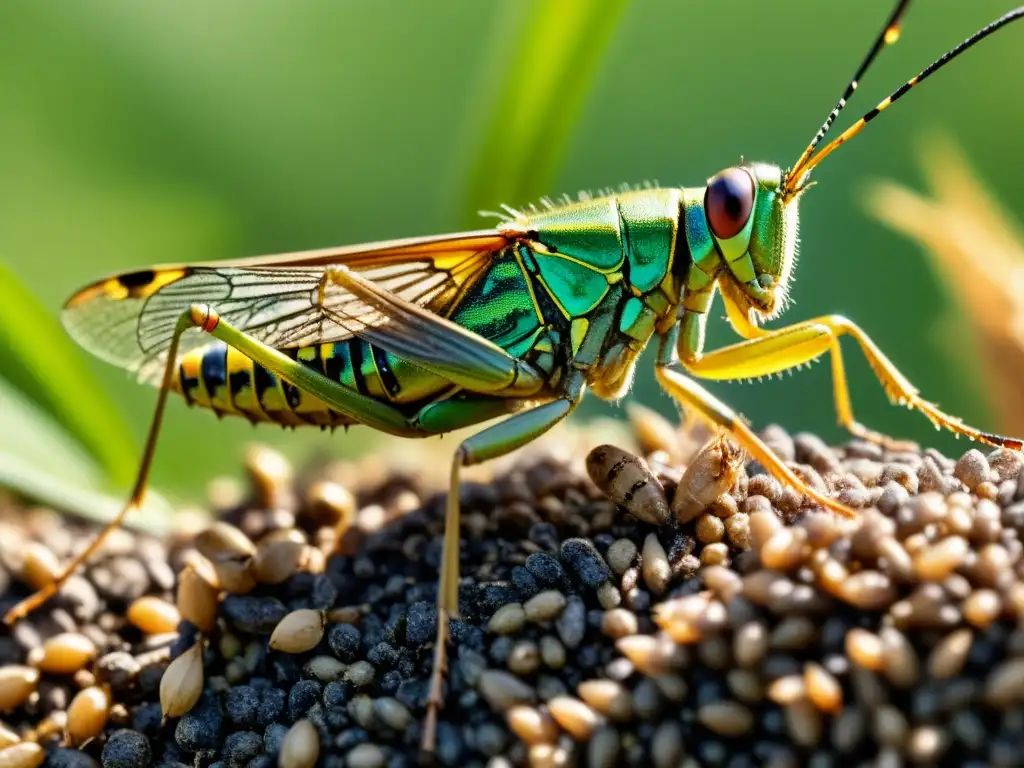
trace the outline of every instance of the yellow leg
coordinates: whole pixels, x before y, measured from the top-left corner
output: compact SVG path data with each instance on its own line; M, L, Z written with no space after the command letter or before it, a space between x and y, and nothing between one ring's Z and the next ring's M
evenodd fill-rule
M460 576L459 546L460 542L460 510L459 493L461 469L507 454L539 437L565 418L577 404L582 388L582 381L571 383L569 395L518 413L505 421L489 427L465 440L456 452L452 464L450 489L447 501L441 569L438 593L437 632L421 749L426 754L432 754L435 746L438 714L443 704L443 680L447 667L446 648L449 619L459 616L458 591Z
M856 517L857 513L850 508L818 492L795 474L751 429L735 412L686 375L677 361L659 366L656 370L658 381L666 392L714 429L718 427L729 432L752 457L774 476L823 507L834 511L846 517Z
M923 399L919 392L861 329L846 318L835 315L825 316L773 331L759 329L730 313L730 319L740 334L749 339L682 362L689 373L705 379L743 379L773 374L799 366L830 351L834 386L834 401L839 423L856 436L886 445L895 445L891 438L866 428L854 418L839 340L842 335L849 335L856 340L890 401L922 412L935 426L986 444L1020 450L1024 445L1021 440L983 432L940 410L936 405Z

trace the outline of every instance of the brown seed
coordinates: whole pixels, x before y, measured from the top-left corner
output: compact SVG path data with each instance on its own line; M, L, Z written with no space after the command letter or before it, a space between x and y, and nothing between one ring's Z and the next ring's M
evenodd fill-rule
M963 603L963 615L971 624L980 629L987 629L990 625L999 615L1002 609L1002 602L998 593L988 589L979 589L971 593Z
M866 669L877 672L882 671L885 667L885 650L882 640L878 636L864 629L854 628L847 633L845 640L845 648L848 658L856 664Z
M26 741L0 749L0 768L36 768L42 764L46 756L44 749L37 743Z
M127 610L127 619L146 635L154 635L175 632L181 620L181 616L177 608L172 604L160 598L149 596L145 596L132 601Z
M198 535L196 539L196 547L201 554L213 563L223 560L242 560L254 557L256 553L256 547L249 538L239 529L227 523L218 521Z
M574 697L568 696L556 696L548 701L548 708L551 715L560 726L578 741L586 741L602 723L602 718L593 709Z
M602 631L606 636L615 639L637 634L638 630L638 623L636 614L624 608L615 608L605 612L602 618Z
M708 593L699 593L665 601L654 607L654 620L676 643L689 644L698 642L702 638L701 623L708 609L710 600Z
M315 527L333 527L341 534L350 526L356 515L356 502L351 492L340 484L328 481L321 481L310 486L306 496L306 504L302 512L303 516L308 518Z
M545 635L540 640L540 649L541 659L544 664L551 669L560 669L564 667L566 662L566 651L565 647L558 638L550 635Z
M737 445L726 435L720 434L704 445L690 462L677 487L672 503L672 512L680 523L686 523L696 518L721 495L731 488L741 473L744 455Z
M386 762L386 756L381 748L375 744L369 743L362 743L353 748L348 754L346 758L346 765L349 768L383 768Z
M0 749L7 747L20 742L22 738L14 730L4 723L0 723Z
M787 706L805 698L806 692L806 685L804 676L793 674L778 678L769 685L766 691L767 698L781 706Z
M650 591L657 595L663 594L669 583L672 574L667 555L656 534L652 533L645 538L642 554L642 573L645 583Z
M72 700L67 709L67 717L66 732L68 742L74 747L101 734L107 722L111 708L111 701L109 693L104 686L92 686L79 691Z
M769 504L767 509L758 509L749 512L749 521L752 547L756 550L760 550L774 534L783 529L783 522Z
M241 595L251 592L256 587L256 581L252 569L252 558L243 559L227 559L214 561L213 566L217 576L217 580L222 590L230 594Z
M341 679L347 669L347 665L343 663L334 657L325 654L316 656L308 661L304 668L309 674L326 683Z
M818 709L830 714L838 713L842 709L843 703L842 690L841 686L834 676L818 663L809 662L805 665L804 676L804 683L808 698Z
M842 589L841 599L854 606L863 610L880 610L891 605L897 599L897 592L890 578L884 574L871 570L864 570L851 575L847 580Z
M973 641L973 632L968 628L961 628L944 637L934 648L929 657L927 667L930 675L937 679L948 679L959 675L965 663Z
M319 756L320 740L316 729L310 721L306 719L298 720L288 731L282 742L278 762L279 768L313 768L316 764Z
M292 654L303 653L316 647L324 635L326 623L326 614L322 611L310 609L299 609L292 612L283 617L273 631L269 641L270 649Z
M520 640L513 645L509 652L507 663L509 670L520 676L527 676L535 672L540 665L540 655L538 645L530 640Z
M1012 706L1024 703L1024 658L1016 658L1002 663L991 672L986 680L985 691L985 700L991 706L1002 709L1008 709Z
M725 520L726 535L732 547L739 550L749 550L752 545L752 541L749 515L744 512L738 512Z
M201 575L199 570L194 565L187 565L180 573L176 599L176 605L181 617L190 622L204 632L210 632L213 628L216 619L218 604L218 593L208 580Z
M292 530L283 531L281 536L266 537L261 541L252 564L253 575L261 584L281 584L299 570L305 563L307 544L300 531Z
M816 747L821 740L822 719L818 709L806 699L802 699L784 708L784 716L789 734L792 739L797 745L808 748Z
M919 671L920 664L912 645L904 634L893 627L883 627L879 632L884 651L884 673L887 679L895 686L899 688L909 688L916 684L920 676Z
M627 414L635 437L643 453L647 455L660 450L674 459L679 457L681 447L679 438L680 434L675 425L657 412L636 402L631 402L626 405Z
M6 665L0 668L0 711L8 712L22 705L36 689L40 676L39 670L29 666L17 665Z
M634 635L620 638L615 643L617 650L631 662L635 668L645 675L654 676L665 671L666 663L661 645L656 637L648 635Z
M727 565L729 562L729 552L728 545L723 542L715 542L717 543L706 544L701 551L700 556L700 561L703 566L707 567L719 565Z
M35 665L42 671L50 674L67 675L75 673L96 657L98 652L93 642L83 634L69 632L60 634L50 638L43 643L38 661Z
M669 508L663 487L643 459L614 446L602 445L592 450L586 460L587 471L595 485L613 501L639 520L655 525L662 525L668 520Z
M47 547L40 542L30 541L23 544L24 554L21 575L23 581L36 590L42 589L52 583L61 572L61 567L57 556Z
M763 622L755 620L746 623L733 634L733 655L737 663L743 667L752 667L760 662L764 657L768 648L768 634L766 626Z
M160 698L161 708L164 718L177 718L190 711L199 699L202 692L204 681L203 658L203 647L201 641L197 643L172 661L164 672L160 685Z
M607 551L606 558L609 565L616 574L621 575L627 571L635 560L637 553L637 546L629 539L623 538L617 540L611 544Z
M759 553L761 561L766 568L781 571L788 571L794 569L802 563L805 557L807 532L804 528L794 527L783 527L774 533L764 544Z
M561 614L567 602L564 594L557 590L546 590L529 599L523 606L526 619L532 622L544 622L553 620Z
M927 547L916 553L913 559L915 571L919 578L926 581L940 581L944 579L961 565L969 550L969 545L966 539L960 536L949 536L935 544Z
M508 710L506 717L510 729L524 742L529 745L546 744L553 744L557 741L559 733L558 726L549 714L529 706L517 705Z
M968 489L973 490L981 483L989 479L990 468L986 457L978 449L970 449L961 456L954 468L954 476L962 482Z
M679 765L684 751L684 740L681 726L677 722L667 721L659 725L651 739L651 758L654 768L674 768Z
M628 722L633 714L631 693L618 682L608 679L597 679L581 682L577 689L577 693L584 702L612 720L622 722Z
M293 471L288 461L280 452L263 445L254 445L247 448L244 459L249 480L256 492L259 506L265 509L271 509L281 506L284 499L288 495L293 477Z
M698 517L695 527L696 536L699 541L707 544L719 542L722 540L725 534L725 524L723 520L715 515L710 513L705 513Z
M710 730L720 735L727 736L738 736L748 733L754 725L754 717L750 710L745 706L737 702L727 701L721 701L703 705L699 709L697 714L699 722Z
M506 711L518 704L532 704L536 699L536 691L513 675L507 672L489 669L482 672L477 684L478 690L496 712Z
M516 633L524 626L527 616L521 603L509 603L498 609L492 616L488 623L488 631L496 634L503 635Z

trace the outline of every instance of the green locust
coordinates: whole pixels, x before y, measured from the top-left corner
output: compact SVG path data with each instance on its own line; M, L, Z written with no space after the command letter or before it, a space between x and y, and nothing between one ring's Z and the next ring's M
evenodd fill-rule
M570 415L587 390L616 401L629 391L636 359L652 339L657 343L656 376L662 387L685 409L732 437L769 472L822 508L853 517L854 511L805 483L737 414L698 383L697 379L728 380L775 374L829 354L838 421L857 437L884 443L889 439L854 420L839 339L853 336L890 399L920 411L937 426L990 445L1021 449L1022 442L973 429L925 400L863 331L844 317L829 315L770 331L760 326L785 310L797 245L798 204L814 167L905 94L980 40L1024 15L1024 7L1006 14L945 54L823 147L818 146L880 50L896 40L909 0L900 1L828 118L792 168L750 162L724 169L702 186L639 189L507 212L493 229L224 262L159 267L112 276L83 289L68 301L62 317L71 335L87 349L160 389L135 488L124 510L54 583L13 609L6 620L15 620L47 599L144 497L168 393L177 392L190 404L251 420L291 426L364 425L396 436L427 437L501 418L462 442L452 461L438 596L439 617L423 747L432 750L443 691L448 619L459 615L460 471L528 444ZM720 349L705 351L705 327L715 293L721 293L730 323L742 341Z

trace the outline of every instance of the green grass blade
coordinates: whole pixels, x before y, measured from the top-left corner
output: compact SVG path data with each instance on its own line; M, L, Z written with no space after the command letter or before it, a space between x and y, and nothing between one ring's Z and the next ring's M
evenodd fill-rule
M552 191L550 187L572 129L629 0L531 0L527 3L509 5L509 15L498 20L491 46L494 58L487 74L488 116L478 150L470 163L467 188L461 201L463 220L468 227L479 227L478 208L493 208L505 201L513 206L526 204Z
M0 263L0 374L44 411L48 413L93 456L111 482L127 486L133 478L138 459L135 441L116 404L106 394L86 366L79 351L68 338L58 322L9 269ZM5 444L11 433L5 430Z
M21 496L71 514L100 523L105 523L115 516L124 504L124 498L113 498L100 491L107 483L94 458L58 424L23 394L0 378L0 433L5 437L0 443L0 486L11 489ZM162 497L150 491L142 510L132 514L126 522L131 527L153 533L165 532L173 519L170 507Z

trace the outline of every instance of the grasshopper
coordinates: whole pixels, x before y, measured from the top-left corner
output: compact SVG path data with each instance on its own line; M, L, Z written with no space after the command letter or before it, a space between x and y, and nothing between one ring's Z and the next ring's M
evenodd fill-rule
M257 422L294 426L362 425L406 438L436 435L505 417L463 441L452 458L438 593L438 621L423 747L432 750L441 706L449 619L459 615L460 476L462 469L523 447L570 415L587 390L614 401L628 393L637 357L651 340L657 340L656 379L677 404L737 441L749 456L813 503L847 517L857 513L802 481L737 414L695 380L732 380L779 373L829 354L838 422L857 437L886 444L889 438L860 424L853 414L840 345L842 335L854 338L890 399L919 411L937 426L986 444L1020 450L1023 442L974 429L927 402L861 328L842 316L828 315L770 331L760 326L785 310L797 245L798 204L817 165L905 94L986 36L1024 16L1024 7L1009 12L943 55L823 147L821 142L879 52L897 39L910 0L900 0L822 127L791 168L749 161L724 169L700 187L644 188L522 210L508 208L494 229L222 262L158 267L112 276L80 290L67 303L62 317L69 332L83 347L160 388L134 490L122 512L51 585L19 604L6 617L11 622L45 601L143 499L169 392L176 392L190 404ZM739 342L716 350L705 351L706 318L718 292Z

